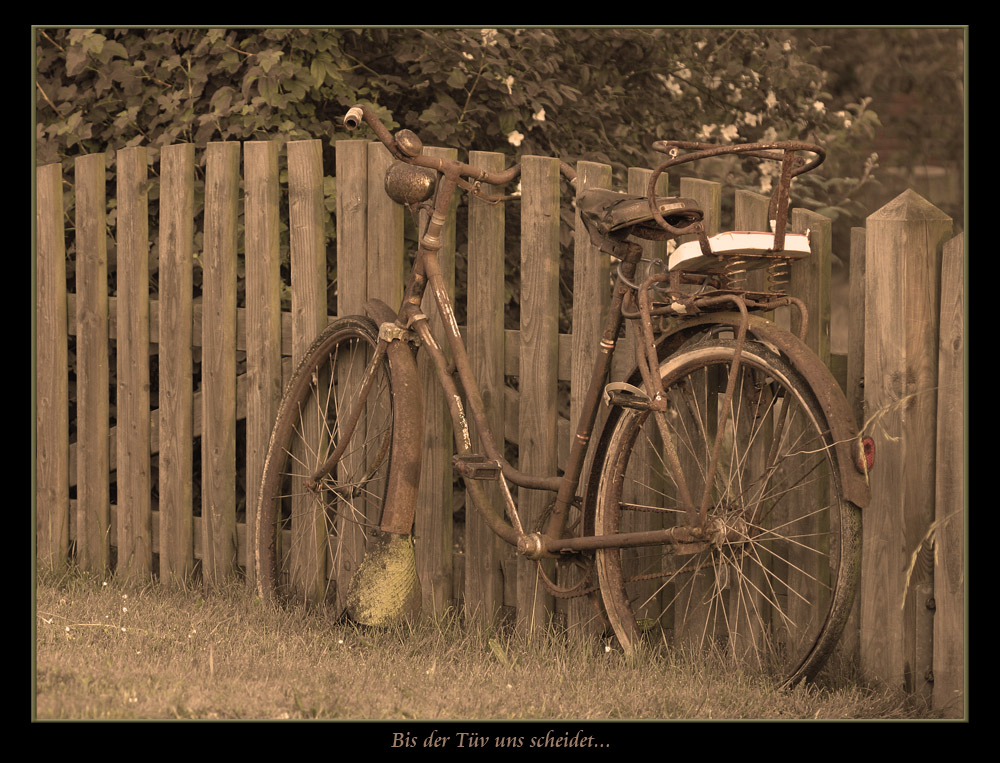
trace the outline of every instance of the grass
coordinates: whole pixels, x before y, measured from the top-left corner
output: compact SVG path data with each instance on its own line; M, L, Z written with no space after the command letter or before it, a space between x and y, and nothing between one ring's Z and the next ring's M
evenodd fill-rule
M904 695L852 682L779 691L764 680L700 663L688 666L654 653L629 658L597 641L573 642L552 634L531 640L498 630L464 626L456 616L424 617L415 624L376 632L332 621L321 611L275 605L256 598L240 583L216 592L170 590L161 585L126 586L113 579L103 580L74 570L60 574L39 572L36 591L35 719L354 719L377 720L473 719L594 721L624 719L914 719L932 717Z

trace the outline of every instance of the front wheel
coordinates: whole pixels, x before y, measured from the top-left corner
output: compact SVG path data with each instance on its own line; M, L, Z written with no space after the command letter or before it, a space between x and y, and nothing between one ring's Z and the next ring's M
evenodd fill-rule
M787 685L816 675L837 643L852 603L858 572L860 540L860 510L843 498L834 451L823 413L802 377L770 349L751 341L744 343L732 399L726 404L725 394L736 345L730 340L714 338L691 345L663 361L659 369L668 400L663 423L679 458L680 476L668 464L660 427L649 410L622 409L607 435L595 502L595 532L603 535L701 524L697 510L708 488L707 520L710 542L608 549L597 552L596 564L606 610L620 644L628 652L643 637L698 660L710 655L767 672ZM695 508L681 500L680 477L685 482ZM709 467L713 452L718 453L714 471Z
M384 358L374 369L374 380L346 452L335 468L315 485L309 481L342 439L344 420L349 416L378 343L378 330L374 323L366 317L347 317L334 320L318 337L299 364L288 385L272 433L260 490L254 542L258 589L263 594L280 593L309 602L326 602L342 612L346 605L348 582L363 558L378 528L385 498L392 457L393 401L388 361Z

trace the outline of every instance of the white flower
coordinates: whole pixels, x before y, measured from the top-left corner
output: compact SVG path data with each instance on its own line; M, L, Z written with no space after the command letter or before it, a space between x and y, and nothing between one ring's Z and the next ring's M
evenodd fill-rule
M508 75L508 77L504 80L504 83L507 87L509 94L512 94L512 86L514 82L514 78L512 75Z
M738 128L734 125L729 125L721 128L720 134L723 139L727 141L734 141L738 136Z
M532 115L535 121L544 122L545 120L545 112L544 108L540 108L539 111Z
M470 53L463 51L461 54L464 59L468 60L473 60L474 56Z
M813 108L817 111L821 113L825 111L825 105L821 100L816 100L813 104Z
M497 29L491 28L489 29L481 29L480 31L482 39L482 43L485 45L492 46L497 44L496 38L498 33Z
M525 136L516 130L515 130L508 134L507 138L509 143L516 147L520 146Z
M777 103L777 99L774 91L769 91L767 96L765 100L765 104L769 109L774 107Z
M700 132L698 136L700 140L707 140L712 134L716 129L719 126L715 124L708 125L703 125Z

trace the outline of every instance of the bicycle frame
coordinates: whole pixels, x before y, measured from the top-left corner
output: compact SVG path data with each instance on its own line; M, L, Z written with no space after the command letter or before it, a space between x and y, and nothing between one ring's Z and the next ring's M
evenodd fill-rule
M640 331L638 367L647 390L656 390L658 356L672 337L653 342L652 312L645 294L655 275L637 290L633 283L642 248L634 244L621 247L622 261L563 476L540 476L523 473L506 460L488 424L484 402L465 347L438 259L446 219L455 191L461 185L477 193L479 184L502 185L519 176L517 164L502 173L489 173L459 161L422 156L418 138L405 129L393 137L368 110L355 106L345 121L350 128L365 120L395 157L415 166L431 168L440 173L434 204L405 285L402 303L396 311L375 300L366 307L380 326L378 347L355 408L348 416L339 446L313 478L315 484L334 467L345 450L370 386L371 372L388 352L394 376L404 366L413 377L393 391L395 408L411 412L401 444L405 466L389 489L414 493L419 476L421 437L415 428L413 411L421 409L422 399L412 362L407 342L416 334L421 349L429 353L450 411L456 444L455 469L463 476L472 500L493 532L530 559L553 558L565 553L615 547L672 544L679 554L703 551L722 532L737 532L731 528L707 528L704 524L709 491L700 497L685 495L690 520L688 525L608 536L582 534L572 538L562 538L570 508L576 497L610 365L625 318L635 319ZM717 325L732 328L741 344L748 333L766 338L787 353L817 389L837 441L847 448L856 441L853 421L829 372L816 366L803 345L791 335L761 319L750 321L745 298L726 294L719 300L731 302L738 311L686 324L705 330ZM556 493L553 506L542 532L525 532L507 482L520 487ZM390 491L380 529L387 532L410 532L416 503ZM782 160L782 189L777 195L778 234L783 239L788 183L792 175L812 168L819 162L794 167L787 150ZM450 365L421 308L427 287L431 290L452 358ZM500 481L507 518L488 501L480 480L495 477ZM867 483L860 484L856 475L845 475L850 497L859 506L866 504ZM465 407L466 403L485 454L475 454ZM778 143L753 145L761 158L776 159L761 149L778 147ZM730 388L739 366L738 353L730 373ZM671 456L670 436L663 425L668 460ZM702 144L665 143L665 147L694 147ZM655 413L660 400L656 396L647 404ZM650 204L655 217L660 218L652 194ZM852 457L840 463L856 463Z
M562 476L534 476L520 471L505 459L488 425L482 396L456 321L451 300L438 260L445 215L458 182L457 178L445 172L441 180L435 206L404 289L404 298L396 317L395 327L414 331L420 339L420 345L431 357L450 410L456 441L455 467L464 476L476 502L494 531L509 543L516 545L529 556L554 554L541 539L560 538L564 529L569 507L575 497L584 465L584 459L598 410L603 383L608 371L623 317L621 307L628 288L621 284L616 287L601 340L599 353L583 403L579 426L570 451L568 463ZM525 534L507 482L525 488L556 492L554 507L543 534ZM490 468L476 459L464 406L463 393L487 460L498 468L509 524L485 504L485 495L477 496L476 473ZM427 318L421 311L423 296L429 286L442 323L458 381L452 375L443 349L431 332ZM633 276L639 254L622 266L626 276Z

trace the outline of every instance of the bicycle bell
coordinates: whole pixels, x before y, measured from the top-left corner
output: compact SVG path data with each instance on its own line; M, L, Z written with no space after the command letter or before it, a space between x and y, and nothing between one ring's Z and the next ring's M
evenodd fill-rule
M385 176L385 189L388 196L395 201L402 204L413 204L425 201L433 195L437 180L437 172L429 168L418 167L401 161L396 161L388 169Z

